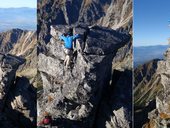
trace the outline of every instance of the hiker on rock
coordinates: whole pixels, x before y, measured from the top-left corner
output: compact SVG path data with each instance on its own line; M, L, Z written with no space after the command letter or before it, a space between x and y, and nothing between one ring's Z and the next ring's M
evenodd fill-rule
M73 57L73 43L78 37L79 39L79 34L76 34L72 36L70 31L69 33L68 31L68 34L64 34L60 36L59 35L60 40L63 40L64 42L64 48L65 46L64 51L66 55L64 62L64 64L66 67L67 69L68 67L69 66L71 61Z

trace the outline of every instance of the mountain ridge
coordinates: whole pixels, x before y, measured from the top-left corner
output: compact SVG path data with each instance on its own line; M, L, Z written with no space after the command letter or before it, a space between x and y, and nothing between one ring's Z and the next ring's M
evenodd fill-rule
M169 95L170 89L169 91L170 75L170 48L168 48L164 54L164 59L160 60L154 60L149 63L140 66L135 69L135 74L134 72L135 77L134 94L134 104L136 109L135 110L135 116L139 118L139 120L135 122L135 126L141 127L148 128L152 126L156 128L162 127L164 126L168 128L169 124L168 120L170 116L169 109L168 110L170 103L169 104L170 99ZM143 115L145 112L145 116Z
M35 81L36 71L37 51L37 47L36 49L37 43L37 35L36 31L25 30L19 29L13 29L5 32L1 32L0 35L0 52L6 54L11 54L16 56L20 56L26 59L26 62L22 65L21 65L17 71L17 75L21 76L25 76ZM29 69L29 73L28 71ZM35 83L34 84L35 86Z

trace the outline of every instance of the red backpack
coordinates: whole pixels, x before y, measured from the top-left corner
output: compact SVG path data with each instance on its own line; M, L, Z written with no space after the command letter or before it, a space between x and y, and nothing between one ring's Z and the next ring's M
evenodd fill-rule
M51 124L51 122L52 120L50 116L46 116L43 120L43 124L46 125Z

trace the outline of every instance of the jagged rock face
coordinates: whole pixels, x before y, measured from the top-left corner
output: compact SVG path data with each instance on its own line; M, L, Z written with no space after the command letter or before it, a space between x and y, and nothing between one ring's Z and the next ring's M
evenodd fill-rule
M101 27L95 26L90 28L83 26L78 26L73 29L73 33L79 33L81 38L77 39L76 44L74 55L74 60L70 70L63 65L63 61L65 57L63 50L63 46L57 36L64 32L62 31L67 29L67 26L51 26L51 31L52 37L50 41L46 46L47 54L39 54L39 58L38 67L43 83L43 92L42 96L38 99L39 105L39 115L38 119L41 119L44 111L49 112L56 120L56 125L63 127L86 127L88 128L93 127L97 112L104 88L108 86L110 81L112 69L112 61L115 56L118 49L125 45L130 41L130 35L120 33L113 30Z
M36 90L32 91L31 86L31 85L25 82L29 80L27 79L16 78L16 72L19 66L19 65L23 64L25 60L15 56L9 55L0 54L0 82L0 123L1 127L5 128L8 127L24 127L28 128L34 124L35 127L36 109L36 100L35 102L36 96Z
M132 11L132 1L130 0L121 0L117 1L113 0L110 0L110 3L109 3L104 6L104 10L105 14L104 17L103 17L100 19L98 24L101 24L103 26L109 27L113 29L117 29L122 28L129 31L131 34L132 32L132 14L133 16Z
M11 87L15 79L15 73L18 67L22 62L23 64L23 60L21 60L12 56L5 56L4 54L0 54L0 112L2 111L4 106L5 100L9 91L10 87L10 85Z
M155 97L160 90L161 92L162 85L158 84L160 83L160 79L156 74L156 70L158 65L158 61L160 60L156 59L158 60L154 60L136 68L134 72L134 100L135 106L144 106L148 104L151 100L155 99ZM143 93L144 92L146 93Z
M46 0L42 1L38 1L38 30L39 40L41 40L41 44L42 46L42 42L47 43L48 43L51 37L50 36L50 26L53 25L68 25L79 24L94 25L98 25L108 27L110 28L123 30L124 29L130 31L128 32L132 32L132 1L130 0L118 0L120 1L114 0L69 0L71 1L63 0L52 1L50 0ZM40 50L44 49L41 45Z
M13 29L8 31L0 33L0 52L5 53L5 54L9 53L13 55L25 57L26 61L23 65L22 64L19 68L16 75L25 76L33 79L30 81L33 81L37 72L36 73L37 63L37 35L35 31L30 31L18 29Z
M149 85L150 89L147 93L148 93L146 96L153 100L154 98L156 101L155 109L147 115L150 120L150 122L149 122L142 127L144 128L148 128L152 127L156 128L165 127L169 127L170 125L169 121L170 117L170 109L169 111L170 105L170 99L169 95L170 89L169 91L170 81L170 49L169 47L167 51L165 54L165 60L157 61L157 65L155 68L154 72L151 77L148 77L148 80L150 80L150 82L145 84L143 88L144 88ZM141 90L141 86L140 88L138 88L138 84L136 89ZM143 101L147 100L145 99L147 98L143 97L144 100ZM152 72L147 71L150 73ZM154 97L151 97L152 96Z
M36 38L36 32L32 31L23 30L19 29L11 29L13 30L8 30L10 31L0 33L0 52L3 53L10 53L14 55L19 56L28 54L28 51L34 47L37 41Z

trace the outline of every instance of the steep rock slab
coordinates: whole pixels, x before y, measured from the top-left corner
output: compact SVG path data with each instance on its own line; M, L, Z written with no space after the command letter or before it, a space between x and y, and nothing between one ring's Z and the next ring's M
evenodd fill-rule
M4 106L5 101L8 94L10 88L14 83L16 71L19 65L21 65L24 61L23 59L15 57L11 55L8 55L0 54L0 112L1 112Z
M74 60L71 69L66 69L63 64L64 55L63 50L63 46L57 37L68 27L64 26L52 26L51 29L52 38L46 47L48 51L46 55L44 54L40 54L38 63L39 69L43 83L43 95L39 99L39 106L40 110L38 110L40 115L39 120L42 116L44 111L46 111L52 114L52 116L56 118L56 125L58 126L67 127L71 126L84 127L90 128L94 124L95 116L96 111L102 95L103 90L109 83L111 75L112 67L112 61L118 49L130 41L130 36L128 35L119 33L113 30L101 27L95 26L90 28L83 26L79 26L73 29L73 33L79 33L81 38L76 41L76 46L74 49Z
M133 58L132 54L133 56L132 51L133 51L132 48L132 41L131 39L128 43L119 49L118 48L118 53L117 51L116 55L113 60L112 64L112 68L120 71L123 71L127 69L130 70L132 70L132 58Z

